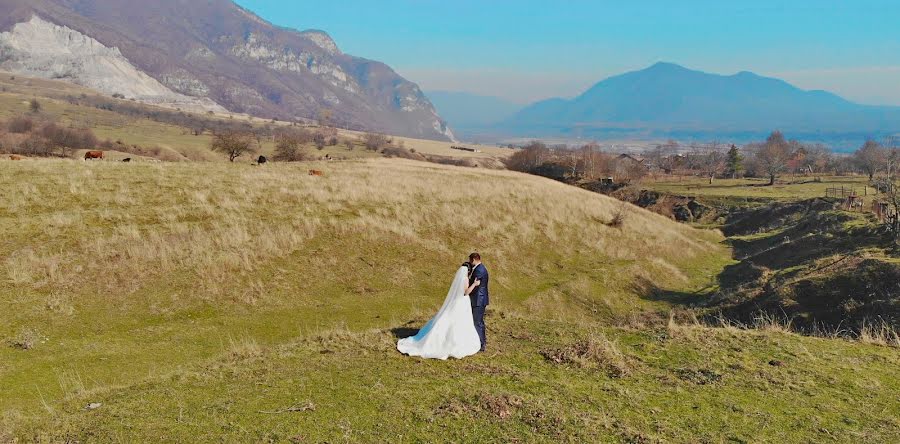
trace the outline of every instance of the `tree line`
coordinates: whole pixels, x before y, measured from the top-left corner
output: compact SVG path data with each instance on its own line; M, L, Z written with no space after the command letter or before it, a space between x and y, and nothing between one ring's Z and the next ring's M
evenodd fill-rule
M782 175L866 174L871 181L881 172L888 174L897 172L900 153L900 136L888 137L884 141L868 140L851 155L836 154L823 144L811 144L787 139L781 131L774 131L764 140L739 146L716 141L684 145L672 140L654 146L637 153L621 153L609 148L605 149L595 142L575 147L560 145L551 146L541 141L533 141L518 150L506 160L506 168L567 181L589 181L607 178L626 183L637 181L651 174L703 177L711 183L716 179L745 177L764 178L773 186Z

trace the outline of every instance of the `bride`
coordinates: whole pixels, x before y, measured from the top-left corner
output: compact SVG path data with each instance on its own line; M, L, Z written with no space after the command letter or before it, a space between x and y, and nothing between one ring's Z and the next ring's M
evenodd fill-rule
M479 352L481 348L480 338L474 325L473 316L469 294L481 283L477 280L469 286L470 265L466 263L461 266L456 275L445 300L440 310L415 336L399 340L397 348L400 352L412 356L445 360L450 356L458 359L473 355Z

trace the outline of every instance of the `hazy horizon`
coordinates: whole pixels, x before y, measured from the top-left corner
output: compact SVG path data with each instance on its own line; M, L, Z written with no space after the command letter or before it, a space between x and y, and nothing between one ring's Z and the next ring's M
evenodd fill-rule
M487 4L466 0L449 5L409 0L397 0L373 4L359 0L302 4L280 0L238 0L239 4L275 24L300 30L314 28L328 32L345 53L383 61L425 90L462 92L501 98L521 105L552 97L573 97L609 76L644 68L662 60L705 72L728 75L743 71L781 79L805 90L827 90L852 101L872 105L900 105L900 30L894 24L900 21L900 4L883 0L867 0L851 3L838 0L783 2L768 0L742 4L698 0L678 3L651 1L629 6L609 1L572 1L562 7L539 1L498 1Z

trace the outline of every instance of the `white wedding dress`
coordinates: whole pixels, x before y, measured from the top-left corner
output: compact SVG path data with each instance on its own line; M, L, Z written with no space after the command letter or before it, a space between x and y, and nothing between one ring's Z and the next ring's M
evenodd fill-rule
M464 294L468 286L468 268L464 266L458 270L450 289L448 295L439 311L415 336L398 340L397 349L402 353L412 356L445 360L450 357L459 359L479 353L481 346L480 339L474 324L470 300L469 296Z

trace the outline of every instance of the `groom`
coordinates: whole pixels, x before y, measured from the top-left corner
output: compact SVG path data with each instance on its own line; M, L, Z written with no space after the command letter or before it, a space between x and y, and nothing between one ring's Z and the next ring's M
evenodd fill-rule
M489 304L489 277L487 269L481 261L481 256L477 253L472 253L469 257L469 261L473 267L469 282L470 286L475 284L476 280L481 282L472 290L470 294L473 317L475 326L481 341L481 352L484 352L486 348L486 332L484 318L486 309Z

